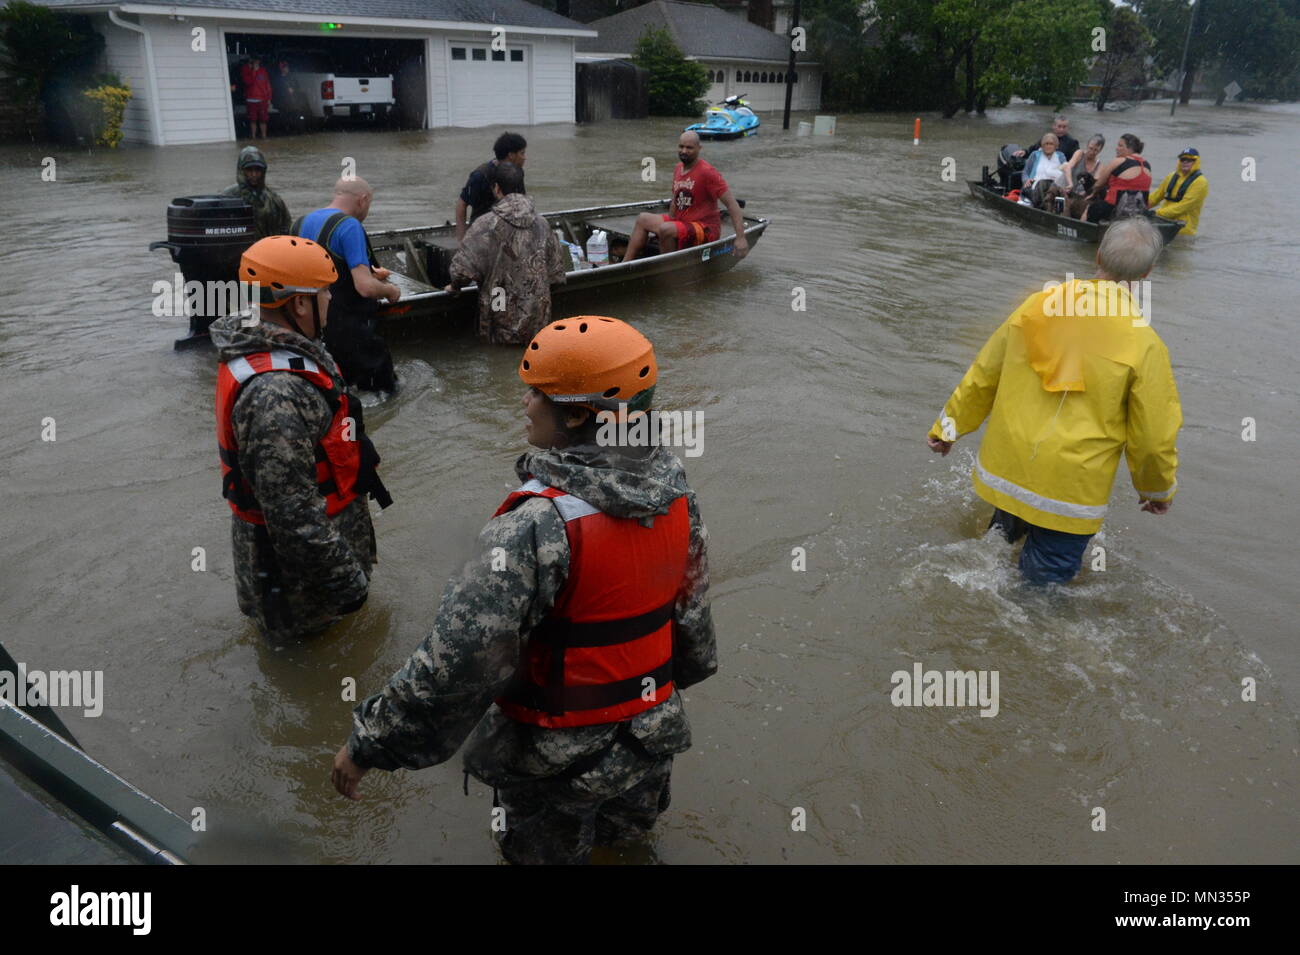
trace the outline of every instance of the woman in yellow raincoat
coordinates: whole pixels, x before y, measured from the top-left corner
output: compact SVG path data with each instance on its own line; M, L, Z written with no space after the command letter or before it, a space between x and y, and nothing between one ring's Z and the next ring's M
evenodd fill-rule
M1142 314L1143 282L1163 247L1158 231L1144 218L1129 218L1110 226L1097 253L1098 278L1056 283L1028 298L989 339L948 401L926 438L932 450L946 455L955 440L989 422L972 478L977 494L996 508L993 521L1011 541L1027 535L1019 568L1032 583L1067 582L1078 572L1088 540L1102 525L1121 454L1125 456L1144 511L1165 514L1176 491L1176 436L1183 419L1167 350Z

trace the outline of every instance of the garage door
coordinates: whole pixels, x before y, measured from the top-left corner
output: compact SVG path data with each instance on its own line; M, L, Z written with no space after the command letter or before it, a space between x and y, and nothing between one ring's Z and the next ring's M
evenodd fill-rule
M510 47L505 50L492 50L489 44L460 43L452 41L450 66L451 110L450 124L454 126L525 125L530 123L530 105L531 95L526 47Z

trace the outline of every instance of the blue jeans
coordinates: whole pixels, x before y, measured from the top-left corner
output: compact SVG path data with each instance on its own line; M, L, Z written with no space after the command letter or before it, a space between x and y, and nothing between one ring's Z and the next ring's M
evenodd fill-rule
M997 527L1010 544L1023 537L1027 538L1019 559L1019 570L1030 584L1066 583L1079 572L1087 545L1092 536L1067 533L1036 526L1000 509L995 509L989 528Z

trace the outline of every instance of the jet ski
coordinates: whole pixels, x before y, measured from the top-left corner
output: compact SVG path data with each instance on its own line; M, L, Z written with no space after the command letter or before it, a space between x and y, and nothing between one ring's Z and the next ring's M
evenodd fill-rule
M705 122L693 124L687 127L686 131L696 132L702 139L734 139L752 135L760 124L760 120L750 107L743 94L738 94L726 98L720 105L708 107Z

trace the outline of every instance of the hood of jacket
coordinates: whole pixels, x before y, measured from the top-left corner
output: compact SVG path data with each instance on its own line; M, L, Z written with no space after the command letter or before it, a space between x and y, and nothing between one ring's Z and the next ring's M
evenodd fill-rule
M535 223L537 214L532 198L522 193L513 193L504 197L493 205L492 211L510 225L516 228L531 228Z
M563 449L537 450L523 454L515 465L521 482L533 477L544 484L573 495L611 516L637 519L667 513L672 502L688 491L683 467L677 456L664 447L628 448L582 445Z
M322 342L309 339L291 330L269 322L259 322L247 326L243 323L247 317L239 314L221 316L210 325L210 336L218 351L219 361L224 362L244 355L276 349L287 349L310 358L337 379L339 374L335 363Z
M1140 351L1136 333L1143 325L1141 301L1130 294L1129 287L1135 284L1097 279L1074 279L1029 297L1010 320L1021 329L1028 361L1047 392L1085 392L1084 363L1088 357L1101 357L1117 363L1133 366Z
M263 185L266 186L266 174L269 170L264 155L258 147L250 145L242 148L237 158L236 181L241 188L254 189L248 182L244 170L251 165L260 165L264 168Z

